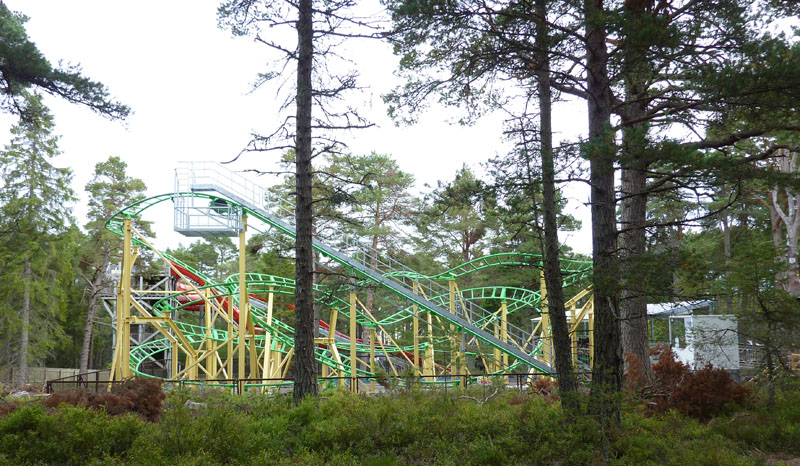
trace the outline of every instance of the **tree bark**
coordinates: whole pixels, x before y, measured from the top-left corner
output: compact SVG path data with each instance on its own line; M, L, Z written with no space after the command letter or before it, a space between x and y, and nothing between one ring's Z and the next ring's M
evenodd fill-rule
M30 320L31 314L31 284L32 280L31 259L26 259L23 265L23 299L21 313L22 326L21 331L19 355L19 365L14 384L19 387L27 382L29 351Z
M377 260L378 262L377 253L379 242L379 237L373 234L371 243L373 250L372 254L370 256L370 265L371 269L377 271L378 269ZM366 297L366 301L365 305L368 310L374 314L375 291L371 284L367 284ZM370 339L370 327L357 323L357 333L360 339L364 342L368 342ZM371 370L365 362L358 361L358 367L365 370ZM378 217L379 207L376 210L374 228L378 228L380 224Z
M587 74L586 82L589 123L589 140L585 148L590 164L592 234L593 255L594 321L595 346L589 412L599 416L606 422L620 423L619 407L614 395L622 388L622 361L618 307L618 295L616 247L616 226L614 188L614 145L611 127L611 90L609 86L607 40L604 24L604 0L584 0L584 13L586 28Z
M648 98L647 82L653 71L648 57L649 43L626 32L623 71L627 104L623 116L623 134L621 191L622 195L620 249L623 284L620 307L622 348L625 355L631 354L641 367L644 377L649 380L651 374L647 325L647 309L646 290L641 284L641 275L637 269L636 260L644 255L646 248L646 208L648 195L646 188L648 162L646 154L649 125L646 121ZM654 5L654 0L626 2L625 7L633 19L630 29L637 30L642 17L649 14ZM625 372L633 369L625 360Z
M721 213L721 220L723 236L723 252L726 269L728 272L730 269L732 257L731 228L730 218L727 209ZM725 311L721 312L725 314L734 312L733 301L733 296L729 292L725 298ZM721 197L725 198L729 196L727 186L723 185L721 192Z
M772 347L771 342L768 341L765 348L766 355L767 371L767 376L768 380L767 384L768 390L768 407L774 408L775 404L774 369L774 365L772 353Z
M621 316L621 338L623 351L635 356L645 377L649 380L651 371L649 355L649 341L647 329L647 300L643 289L639 284L641 280L635 262L646 250L646 236L644 226L646 219L646 195L645 191L646 176L641 159L634 155L631 167L622 170L622 180L621 189L623 196L629 196L622 201L621 216L621 226L625 230L620 236L620 248L622 259L622 275L624 283L620 308ZM625 372L635 368L629 367L628 361L625 361Z
M91 344L93 337L93 326L96 315L98 301L98 297L102 290L104 282L106 268L107 268L110 256L110 249L105 248L103 252L103 258L101 263L96 271L90 286L90 295L88 305L81 352L80 355L79 369L81 373L87 372L89 367L89 363Z
M800 268L798 261L798 234L800 230L800 196L790 187L784 187L785 203L780 199L778 187L776 187L771 190L770 197L772 203L771 214L776 214L780 219L785 229L784 243L782 249L787 270L778 273L778 283L781 288L796 297L800 297L800 279L798 275ZM798 170L798 153L793 153L781 148L776 154L779 158L776 164L782 173L793 174ZM775 221L773 216L773 239L775 239Z
M622 230L620 237L620 246L623 286L621 294L622 300L620 305L621 339L623 351L632 355L639 364L646 379L650 379L649 339L647 329L647 304L645 291L641 284L641 278L635 262L646 252L646 214L647 194L646 189L647 163L643 153L646 149L647 139L647 126L644 122L626 127L623 131L623 158L626 166L622 169L621 184L622 201L620 222ZM638 120L645 114L644 91L640 86L636 74L632 72L627 87L628 100L632 101L626 116L633 120ZM625 360L625 372L632 369Z
M296 190L297 194L296 211L296 273L294 358L295 362L293 400L296 405L307 396L314 396L318 392L316 363L314 355L314 317L313 276L314 268L312 231L313 227L312 180L312 168L311 164L312 152L311 136L313 41L313 19L312 0L299 0L299 14L297 24L298 48L296 111Z
M554 158L552 138L552 103L548 32L546 17L547 0L536 0L535 6L537 22L537 32L536 36L538 57L537 75L539 94L543 199L544 247L544 271L552 333L555 358L555 367L558 378L563 410L576 415L580 407L576 394L576 382L572 364L571 341L566 319L565 304L559 258L559 249Z

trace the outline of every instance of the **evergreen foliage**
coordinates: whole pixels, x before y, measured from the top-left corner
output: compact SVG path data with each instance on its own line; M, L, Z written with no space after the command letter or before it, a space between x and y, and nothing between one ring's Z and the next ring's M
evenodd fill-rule
M52 116L37 96L29 96L23 109L24 116L12 130L12 140L0 154L0 167L4 179L0 193L0 222L2 234L0 238L0 251L4 264L4 279L1 286L0 337L2 365L16 364L17 384L25 380L28 364L40 364L64 335L62 324L65 316L68 291L74 278L75 245L72 213L67 204L75 198L70 186L71 176L70 169L54 167L52 160L59 155Z
M85 105L94 111L113 119L125 119L130 113L130 109L126 106L110 99L109 93L105 86L84 76L79 65L70 65L54 67L27 36L24 25L28 18L23 15L11 11L4 3L0 3L0 84L0 109L20 115L24 115L29 91L32 89L58 96L70 102Z
M439 182L437 188L426 196L426 203L416 220L416 226L420 234L420 245L424 251L440 261L445 268L453 267L483 255L491 241L495 221L496 203L494 196L487 190L483 181L476 177L470 167L464 166L457 171L453 180L448 182Z
M94 328L101 292L111 293L113 282L110 275L110 266L119 262L120 250L119 238L105 229L105 223L111 216L124 207L144 198L146 187L142 180L129 177L126 173L127 164L118 157L110 156L108 160L96 164L93 177L85 188L89 196L88 222L85 226L89 236L82 244L78 274L85 286L87 307L85 318L79 367L83 373L89 369L92 344L94 337ZM149 236L154 236L149 223L138 218L134 225L140 232Z
M187 246L180 245L175 249L167 249L168 254L218 282L226 281L231 275L238 272L238 249L230 237L208 237L192 243ZM264 271L264 273L276 273L271 271ZM255 271L251 266L250 270Z

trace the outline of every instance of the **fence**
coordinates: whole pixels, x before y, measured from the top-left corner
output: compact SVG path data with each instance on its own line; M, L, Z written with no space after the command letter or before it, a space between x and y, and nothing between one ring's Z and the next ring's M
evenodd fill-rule
M35 367L30 367L27 371L27 376L24 383L32 385L44 386L48 380L61 379L70 377L74 377L80 374L80 369L74 368L57 368ZM7 384L13 384L19 368L11 367L0 369L0 382ZM102 370L97 372L101 373L104 380L109 380L110 370Z
M536 377L543 377L543 375L532 376L526 373L513 373L498 376L467 374L457 374L442 376L416 376L412 377L394 376L327 377L318 378L320 387L323 391L340 389L362 393L384 393L402 389L440 390L446 392L468 387L480 387L485 388L500 384L521 390ZM181 387L216 387L228 389L235 393L262 392L284 393L289 391L293 384L293 378L265 378L263 379L205 379L165 381L168 386ZM45 386L47 393L74 388L83 388L98 392L105 392L115 385L125 381L108 381L107 371L96 371L46 381Z

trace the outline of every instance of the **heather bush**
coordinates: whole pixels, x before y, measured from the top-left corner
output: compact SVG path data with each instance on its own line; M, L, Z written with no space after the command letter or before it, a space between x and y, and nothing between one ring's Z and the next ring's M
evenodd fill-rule
M648 382L641 359L638 355L628 352L624 352L625 370L625 382L626 388L630 391L637 391L647 386Z
M112 394L128 401L132 406L132 410L147 420L154 422L159 421L163 407L163 402L166 396L163 390L163 382L158 379L142 377L138 377L128 380L121 384L115 385L112 389Z
M653 381L643 396L649 400L649 411L662 413L674 409L686 415L702 421L707 421L727 407L733 405L744 406L750 398L750 390L732 379L727 371L709 365L693 374L687 365L676 360L674 352L669 349L662 352L658 362L653 365Z
M546 401L553 402L560 399L558 392L558 382L552 378L546 377L537 377L530 386L531 393L543 397Z
M673 403L681 413L702 421L707 421L719 413L726 407L732 405L744 406L748 401L750 394L750 390L731 379L730 374L722 369L714 368L709 364L704 368L690 375L682 384L678 385L673 393Z
M54 408L63 404L105 410L108 414L117 415L131 412L139 414L143 419L156 423L160 418L163 407L163 401L166 396L162 389L162 381L148 378L134 378L114 386L111 393L97 393L84 389L73 389L56 392L44 400L44 406Z

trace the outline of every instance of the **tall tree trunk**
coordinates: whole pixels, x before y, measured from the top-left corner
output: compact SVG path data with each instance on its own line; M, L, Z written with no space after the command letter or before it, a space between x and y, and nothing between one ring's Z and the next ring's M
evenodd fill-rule
M312 171L311 160L312 156L311 131L313 47L313 17L312 0L299 0L299 15L297 23L298 43L296 114L296 190L297 194L296 211L296 272L294 362L295 366L293 400L296 405L306 396L318 394L317 373L314 354L314 321L313 276L314 271L312 233L313 224L312 197Z
M648 164L646 154L649 125L644 122L648 104L647 82L653 72L648 59L648 43L626 33L623 71L627 104L623 120L623 134L621 190L622 195L620 248L623 284L620 307L622 348L624 353L631 354L638 363L646 379L650 379L649 339L647 329L647 306L645 289L641 285L641 277L636 266L637 261L646 251L646 210L647 198L646 185ZM625 9L632 15L630 28L638 32L638 25L644 15L649 15L655 0L625 2ZM633 369L625 360L625 372Z
M644 193L646 181L646 173L641 159L634 154L631 167L622 170L621 192L625 198L622 202L621 213L621 226L624 231L620 236L620 248L622 259L622 275L624 283L620 307L621 317L621 337L623 351L635 356L645 377L650 378L649 340L647 329L647 301L636 266L637 259L645 252L646 240L644 225L646 218L646 194ZM626 360L626 371L637 368L628 367Z
M22 326L21 331L19 354L19 363L18 370L14 384L20 386L27 382L28 369L30 324L31 310L31 284L32 280L31 259L26 259L23 265L23 299L21 311Z
M586 27L588 115L589 119L589 140L585 149L590 162L594 305L594 362L589 409L590 413L601 416L605 421L619 423L619 409L615 395L622 387L622 358L618 309L618 295L616 247L616 226L614 188L614 145L610 119L612 98L608 75L608 54L607 50L603 0L584 0L584 13Z
M641 278L636 265L637 261L646 251L646 206L647 202L646 183L646 172L647 164L643 153L646 149L647 139L647 125L641 123L628 126L623 130L623 159L625 163L621 178L621 191L622 195L620 249L623 281L622 298L620 306L622 350L626 353L631 354L640 365L645 378L650 379L649 339L647 329L647 303L644 289L641 284ZM645 114L644 91L635 75L627 87L629 100L633 101L626 116L631 119L638 119ZM632 369L626 361L625 366L626 372Z
M547 294L555 357L555 365L563 407L568 413L577 414L580 406L576 394L576 382L573 370L571 344L564 305L563 285L560 268L555 179L554 157L552 139L552 103L548 32L546 18L547 0L536 0L535 6L537 22L537 31L536 36L538 55L537 75L539 94L543 197L544 248L544 272Z
M730 270L732 257L731 238L731 225L727 209L721 213L721 219L723 235L723 253L725 262L726 270ZM725 309L724 314L734 313L733 304L733 296L729 292L725 299ZM723 186L721 193L723 198L728 196L727 186Z
M90 352L93 335L93 326L96 315L99 295L101 293L104 281L106 269L108 265L110 254L110 249L105 248L102 260L96 271L89 288L90 294L87 312L82 345L80 356L79 369L81 373L87 372L89 367Z
M775 404L775 388L774 384L775 374L774 376L775 371L773 359L773 348L771 343L771 339L768 339L765 346L767 369L767 374L768 382L767 380L768 394L768 407L774 408ZM771 330L772 325L769 326Z
M783 222L782 217L778 214L771 192L765 200L761 196L756 196L757 199L761 200L768 210L770 214L772 242L775 250L780 250L782 243L782 228L781 226ZM775 277L775 282L778 287L780 287L783 280L784 271L777 271Z
M798 235L800 231L800 194L796 193L792 188L788 186L784 188L785 202L780 198L778 188L774 187L771 191L770 196L773 208L769 210L779 216L785 230L784 242L782 246L786 270L779 273L778 283L781 288L796 297L800 297L800 279L798 275L800 268L798 261ZM787 174L795 174L798 169L798 158L800 154L783 149L779 149L775 155L779 157L777 164L780 171ZM775 223L773 219L773 239L774 237Z

